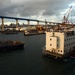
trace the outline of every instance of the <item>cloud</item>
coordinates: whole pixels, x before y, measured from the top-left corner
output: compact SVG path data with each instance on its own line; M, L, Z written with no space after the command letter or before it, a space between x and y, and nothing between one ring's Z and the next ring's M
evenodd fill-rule
M8 16L21 17L26 17L31 18L32 16L36 16L32 18L38 19L41 18L49 18L50 17L51 18L53 16L58 17L56 18L60 17L60 19L62 15L63 17L64 13L67 13L63 11L65 11L65 10L69 9L69 5L72 3L75 3L75 1L73 0L65 0L67 1L63 0L1 0L0 3L0 15L4 16ZM72 13L74 16L75 14L74 13L75 9ZM64 12L63 14L60 13ZM53 18L54 20L54 17Z

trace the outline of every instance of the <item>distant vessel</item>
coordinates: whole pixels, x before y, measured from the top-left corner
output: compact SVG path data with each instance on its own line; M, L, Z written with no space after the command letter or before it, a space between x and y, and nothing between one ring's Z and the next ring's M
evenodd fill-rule
M18 34L18 31L12 30L14 31L10 30L7 30L3 32L6 34Z
M18 34L18 32L5 32L5 34Z
M34 35L38 33L37 30L25 30L24 33L24 35Z
M24 43L23 43L19 41L3 41L5 42L0 41L0 52L3 51L9 51L18 49L22 49L24 47Z
M24 35L29 36L29 35L33 35L44 34L44 32L43 31L31 30L25 30L24 33Z

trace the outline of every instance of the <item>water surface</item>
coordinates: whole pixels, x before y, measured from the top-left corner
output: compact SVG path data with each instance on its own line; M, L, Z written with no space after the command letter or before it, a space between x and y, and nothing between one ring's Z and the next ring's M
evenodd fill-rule
M43 56L42 51L42 49L45 45L45 34L39 35L28 36L24 36L23 33L18 33L20 34L13 34L15 35L11 34L13 35L0 34L0 40L4 41L7 40L19 40L25 43L24 50L19 50L8 52L0 53L0 75L75 75L75 59L68 58L65 62L59 61L54 60Z

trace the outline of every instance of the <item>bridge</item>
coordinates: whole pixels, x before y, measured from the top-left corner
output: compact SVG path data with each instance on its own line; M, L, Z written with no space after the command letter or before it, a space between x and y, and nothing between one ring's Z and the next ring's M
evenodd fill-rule
M31 19L21 18L13 17L1 16L0 17L2 21L2 26L1 24L2 30L3 32L4 30L4 19L12 19L16 20L16 28L18 28L18 20L25 20L29 23L27 24L30 25L30 21L38 22L37 23L38 26L40 21L41 22L45 23L46 26L48 22L50 25L57 25L58 23L46 21L47 20L44 21Z

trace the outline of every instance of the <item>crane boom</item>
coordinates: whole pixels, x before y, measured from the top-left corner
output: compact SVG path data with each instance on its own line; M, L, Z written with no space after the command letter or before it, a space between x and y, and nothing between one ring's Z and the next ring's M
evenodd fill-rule
M72 10L72 4L69 9L66 14L65 14L63 18L63 22L61 22L65 24L70 22L69 21L68 19L70 14Z

